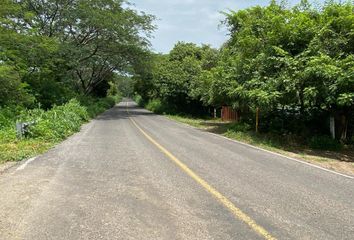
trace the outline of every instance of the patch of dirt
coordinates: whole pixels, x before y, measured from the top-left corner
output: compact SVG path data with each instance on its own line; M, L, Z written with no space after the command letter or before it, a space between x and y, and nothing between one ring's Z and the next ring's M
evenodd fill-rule
M215 121L209 120L211 121L205 121L200 124L202 125L204 130L214 133L221 134L225 133L232 123L230 122L221 122Z
M354 150L352 149L345 149L338 152L329 151L325 151L307 150L302 151L308 155L317 156L325 158L334 159L345 162L353 162L354 164Z

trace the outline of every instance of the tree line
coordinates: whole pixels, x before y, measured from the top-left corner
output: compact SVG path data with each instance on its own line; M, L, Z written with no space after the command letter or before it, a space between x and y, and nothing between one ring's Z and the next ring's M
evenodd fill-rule
M256 6L242 10L225 12L224 25L229 29L229 38L218 50L206 44L201 46L192 43L178 42L168 54L151 53L149 40L154 30L154 16L133 10L126 0L2 0L0 10L0 115L12 108L14 117L19 109L40 107L46 109L67 103L71 99L94 98L117 94L119 90L129 96L133 90L140 96L142 102L149 103L159 111L202 115L222 106L232 106L244 122L254 123L256 110L260 109L260 131L268 131L306 136L319 135L329 135L329 123L333 120L336 139L346 143L353 142L354 123L354 3L350 1L345 2L327 1L322 5L312 5L305 0L293 7L288 7L285 1L272 1L266 7ZM93 99L80 102L94 102Z
M346 143L353 141L354 127L354 3L350 1L344 2L328 1L321 5L311 5L307 0L303 0L297 6L289 7L283 2L271 1L269 5L264 7L258 6L236 11L226 12L224 24L229 28L229 38L218 50L206 45L199 46L192 43L178 42L168 54L155 54L151 56L150 67L140 68L135 77L135 90L141 97L142 101L149 102L166 112L197 114L207 113L211 107L231 106L240 114L242 121L254 122L256 109L260 109L260 130L305 136L322 135L329 135L329 123L332 118L335 124L335 138Z

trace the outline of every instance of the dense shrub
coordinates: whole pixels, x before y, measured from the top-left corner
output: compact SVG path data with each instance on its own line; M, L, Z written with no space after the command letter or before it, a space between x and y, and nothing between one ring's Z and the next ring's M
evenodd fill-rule
M16 114L14 110L9 107L5 107L7 108L0 108L0 129L10 126L13 124L15 117L16 119Z
M141 107L144 107L145 103L144 99L140 96L142 95L135 95L134 97L134 101Z
M62 139L66 137L79 130L82 123L88 120L89 118L86 108L80 105L80 104L76 99L70 101L66 104L61 106L54 106L51 110L45 111L41 111L35 110L36 114L39 114L35 118L36 124L30 128L30 132L29 136L33 138L38 138L58 140Z
M7 142L15 140L16 138L15 126L16 122L35 122L35 125L31 126L27 138L37 138L56 141L64 138L79 130L82 123L93 117L114 106L117 101L120 101L120 96L111 96L109 97L99 99L90 97L80 97L79 100L73 99L61 106L55 106L49 110L46 111L40 108L30 109L17 109L8 107L0 109L0 142Z
M44 152L54 144L59 141L67 137L73 133L79 131L81 124L98 114L115 105L122 98L119 96L112 96L100 99L89 97L81 97L77 100L73 99L63 105L56 106L46 111L40 108L30 109L26 109L18 107L12 107L0 108L0 163L8 161L14 161L39 154ZM28 134L22 139L17 139L15 127L16 122L32 122L33 120L35 124L29 128Z
M99 98L99 99L87 96L82 96L78 98L80 103L87 108L88 115L92 118L101 113L107 109L112 107L118 102L121 100L121 96L117 95L118 96L111 96L104 98Z
M311 138L309 142L309 146L314 149L325 150L334 150L332 151L340 150L342 146L337 140L331 138L331 137L323 135L324 136L315 136Z
M169 111L169 107L160 100L158 99L152 99L151 101L150 99L146 106L147 109L155 113L159 114L164 113L168 113Z

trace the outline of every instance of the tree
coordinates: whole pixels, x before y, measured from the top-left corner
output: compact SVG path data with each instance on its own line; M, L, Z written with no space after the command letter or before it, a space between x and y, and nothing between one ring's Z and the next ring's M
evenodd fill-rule
M3 64L0 64L0 86L1 84L0 93L0 106L11 105L17 105L28 106L32 104L34 99L28 92L27 85L21 82L18 73L12 68Z
M216 66L218 55L218 51L206 45L201 46L191 43L178 42L170 52L169 54L165 55L155 56L155 63L151 70L150 80L151 84L150 98L157 98L167 105L175 111L186 112L197 112L199 113L205 111L202 100L204 93L203 91L205 86L201 77L202 71L211 69L212 67Z
M1 60L14 66L19 73L22 82L27 82L39 100L48 99L44 94L49 89L58 89L59 85L64 90L58 92L59 95L68 93L64 89L70 89L89 95L104 96L109 87L108 82L112 80L115 72L130 72L134 70L134 65L138 63L139 56L145 55L148 50L150 33L155 29L152 24L153 16L137 12L123 5L126 1L116 0L49 0L45 1L39 0L5 0L0 11L0 39L2 51ZM42 88L45 84L50 88ZM62 99L58 95L55 99Z

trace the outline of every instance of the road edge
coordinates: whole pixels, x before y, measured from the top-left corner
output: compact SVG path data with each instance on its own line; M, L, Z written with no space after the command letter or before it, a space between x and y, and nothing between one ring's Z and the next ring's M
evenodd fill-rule
M183 125L192 129L198 130L211 135L223 138L223 139L239 144L261 151L285 158L289 160L304 164L324 171L344 177L350 179L354 179L354 176L347 174L342 173L323 167L310 162L308 162L305 160L295 158L287 156L283 154L272 151L256 146L246 143L227 137L220 134L209 132L197 127L179 121L168 117L164 115L156 114L156 115L172 121L179 124ZM152 112L150 111L146 109L147 111Z

